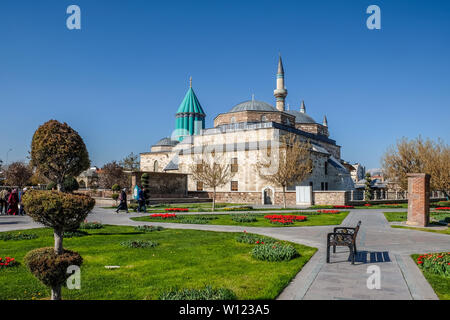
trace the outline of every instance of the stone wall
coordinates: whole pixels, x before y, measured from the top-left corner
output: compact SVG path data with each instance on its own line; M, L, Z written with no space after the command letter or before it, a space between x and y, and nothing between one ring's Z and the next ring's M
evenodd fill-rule
M217 116L214 120L214 127L226 124L248 122L246 123L263 122L273 122L287 125L294 126L295 122L295 116L282 112L261 111L255 112L257 111L240 111L242 112L237 112L221 114Z
M349 192L347 191L314 191L313 194L313 201L314 205L345 205L348 203L349 197Z
M150 198L178 198L187 196L187 174L175 173L151 172L145 172L141 171L132 173L132 191L136 185L141 186L141 176L145 173L149 174L149 180L150 186L149 188Z

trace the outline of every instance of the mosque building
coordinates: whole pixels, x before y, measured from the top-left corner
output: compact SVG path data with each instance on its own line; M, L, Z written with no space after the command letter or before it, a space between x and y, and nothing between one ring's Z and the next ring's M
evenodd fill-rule
M282 200L282 189L269 183L259 176L256 164L266 158L282 136L288 133L295 134L301 141L309 141L312 148L313 172L307 179L295 185L304 186L311 186L314 192L339 191L353 190L354 186L350 173L341 160L341 148L329 135L329 129L326 115L320 125L306 111L306 106L303 100L298 110L285 110L285 100L288 93L286 89L283 63L280 56L276 78L276 88L273 93L276 100L275 107L268 103L254 99L237 104L228 111L214 117L214 128L205 128L205 112L192 87L192 78L190 82L190 86L175 116L175 130L171 137L163 138L151 147L150 152L141 153L140 167L141 171L177 173L190 173L190 168L200 159L206 155L205 150L221 151L221 160L229 164L234 175L229 183L217 189L217 201L247 203L280 204ZM212 192L202 181L195 181L190 174L188 180L188 189L192 194ZM289 186L288 202L295 202L295 186Z

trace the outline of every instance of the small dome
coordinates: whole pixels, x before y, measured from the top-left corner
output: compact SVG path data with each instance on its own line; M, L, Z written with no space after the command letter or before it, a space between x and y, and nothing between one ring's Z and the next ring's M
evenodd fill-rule
M241 103L233 107L230 111L230 112L249 111L278 111L278 110L269 104L265 102L254 100L250 100Z
M305 113L294 110L289 110L291 111L285 111L285 112L295 116L295 123L309 123L313 124L316 123L313 118L308 115Z
M178 144L180 142L173 140L169 139L171 138L165 137L167 138L163 138L157 142L154 146L170 146L172 147Z

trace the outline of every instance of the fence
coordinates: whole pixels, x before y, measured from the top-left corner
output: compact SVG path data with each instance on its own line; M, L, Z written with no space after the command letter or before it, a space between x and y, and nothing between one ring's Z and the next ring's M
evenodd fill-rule
M401 191L393 192L395 191L376 190L372 190L371 197L367 200L376 201L402 200L408 200L408 191ZM366 201L363 190L353 190L349 192L349 201L352 202L362 201ZM430 200L446 199L446 195L441 191L430 191Z

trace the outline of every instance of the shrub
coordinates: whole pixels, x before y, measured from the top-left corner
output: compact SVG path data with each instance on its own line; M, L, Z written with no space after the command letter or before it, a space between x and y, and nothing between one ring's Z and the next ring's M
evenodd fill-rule
M205 216L199 216L193 215L191 216L180 216L176 217L183 223L188 224L207 224L212 220L218 219L217 217Z
M71 176L67 176L69 177L65 177L62 186L62 190L65 192L71 192L75 191L79 189L79 184L75 178Z
M6 257L4 258L0 257L0 269L3 269L16 266L18 265L18 262L14 259L16 258Z
M127 240L129 241L124 241L120 243L123 246L130 248L148 248L155 247L159 244L156 242L145 240Z
M264 244L258 245L254 247L251 253L253 257L259 260L268 261L288 261L300 255L293 246L280 244L274 243L276 244Z
M51 190L55 190L57 188L57 184L55 182L51 182L48 184L47 185L46 189L50 191Z
M119 198L119 194L117 193L113 193L111 196L111 198L117 202L118 198Z
M271 244L277 242L276 240L268 237L260 236L255 234L251 234L244 232L236 236L235 240L241 243L254 244L258 243L257 242L261 243L263 242L267 244Z
M213 288L208 284L205 288L199 289L173 289L166 291L162 292L159 296L159 300L235 300L236 296L232 290L225 288Z
M145 225L141 225L134 228L134 230L139 231L137 232L142 232L146 233L147 232L160 231L164 230L164 228L160 226Z
M63 234L64 238L82 237L88 235L88 233L84 231L76 230L72 230L70 231L65 231Z
M445 277L450 278L450 251L445 253L441 253L427 254L419 256L417 260L417 263L421 269L425 270L431 273L437 274Z
M10 240L14 241L21 240L29 240L38 238L38 235L34 234L18 233L19 234L7 233L0 233L0 240L8 241Z
M233 214L231 217L232 220L236 222L256 222L257 220L257 219L254 215L240 214Z
M225 211L248 211L253 210L253 207L251 206L243 206L239 207L226 207L222 209Z
M104 227L100 222L83 222L82 224L81 222L79 229L100 229Z
M115 192L121 191L119 190L121 189L120 186L118 184L114 184L113 186L112 184L111 190Z
M67 268L72 265L81 266L83 261L82 257L76 252L68 250L63 250L63 254L57 255L52 247L46 247L33 250L27 253L24 259L24 261L31 273L45 285L50 287L54 287L64 285L70 274L67 274Z

